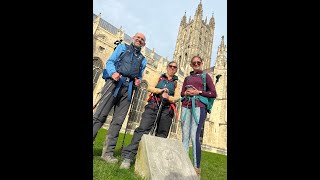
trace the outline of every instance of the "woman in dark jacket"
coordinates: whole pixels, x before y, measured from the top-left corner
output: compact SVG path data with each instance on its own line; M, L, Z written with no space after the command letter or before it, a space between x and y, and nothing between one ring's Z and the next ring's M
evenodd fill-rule
M202 81L202 75L203 71L201 69L203 63L201 58L198 56L194 56L191 60L190 66L194 69L190 72L190 76L186 77L183 84L181 94L182 98L183 97L181 114L182 132L182 142L185 149L189 155L189 143L191 138L192 146L192 151L194 168L200 178L201 145L200 142L200 132L206 118L207 112L207 106L200 99L204 97L209 98L216 98L216 91L212 79L209 74L205 73L206 84L206 88L204 88L204 84ZM203 90L206 89L206 91Z

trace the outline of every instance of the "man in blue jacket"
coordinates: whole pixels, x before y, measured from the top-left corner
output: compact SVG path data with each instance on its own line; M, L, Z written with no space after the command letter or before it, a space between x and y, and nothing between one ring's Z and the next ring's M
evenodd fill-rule
M119 161L113 155L114 150L118 139L119 133L129 108L130 103L132 99L133 86L139 86L141 82L142 76L147 63L146 58L141 53L141 49L145 44L146 39L144 34L137 32L132 38L132 42L130 45L122 44L118 45L106 63L106 67L103 77L106 81L102 91L103 95L98 106L93 116L93 142L99 130L105 122L108 115L111 109L114 108L113 118L110 124L104 145L101 157L108 163L116 163Z

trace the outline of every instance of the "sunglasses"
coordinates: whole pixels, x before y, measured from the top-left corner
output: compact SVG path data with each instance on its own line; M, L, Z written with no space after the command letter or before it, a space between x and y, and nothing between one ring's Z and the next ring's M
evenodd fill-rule
M177 69L177 66L169 65L167 66L171 68Z
M203 63L199 61L195 61L197 62L192 62L192 65L199 65L199 66Z

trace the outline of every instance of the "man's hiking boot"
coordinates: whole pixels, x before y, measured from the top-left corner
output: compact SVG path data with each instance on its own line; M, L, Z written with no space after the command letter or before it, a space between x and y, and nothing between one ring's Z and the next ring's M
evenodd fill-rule
M100 157L108 163L113 164L114 164L118 162L118 158L117 160L114 156L110 155L104 155L106 156L102 156Z
M129 159L125 158L122 162L120 166L120 169L129 169L131 165L131 159Z

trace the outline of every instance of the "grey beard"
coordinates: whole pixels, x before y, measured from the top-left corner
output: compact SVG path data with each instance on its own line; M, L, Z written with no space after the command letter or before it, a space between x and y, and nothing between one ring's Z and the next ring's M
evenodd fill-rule
M136 47L132 41L132 46L133 46L137 54L138 53L139 53L141 49L140 47Z

